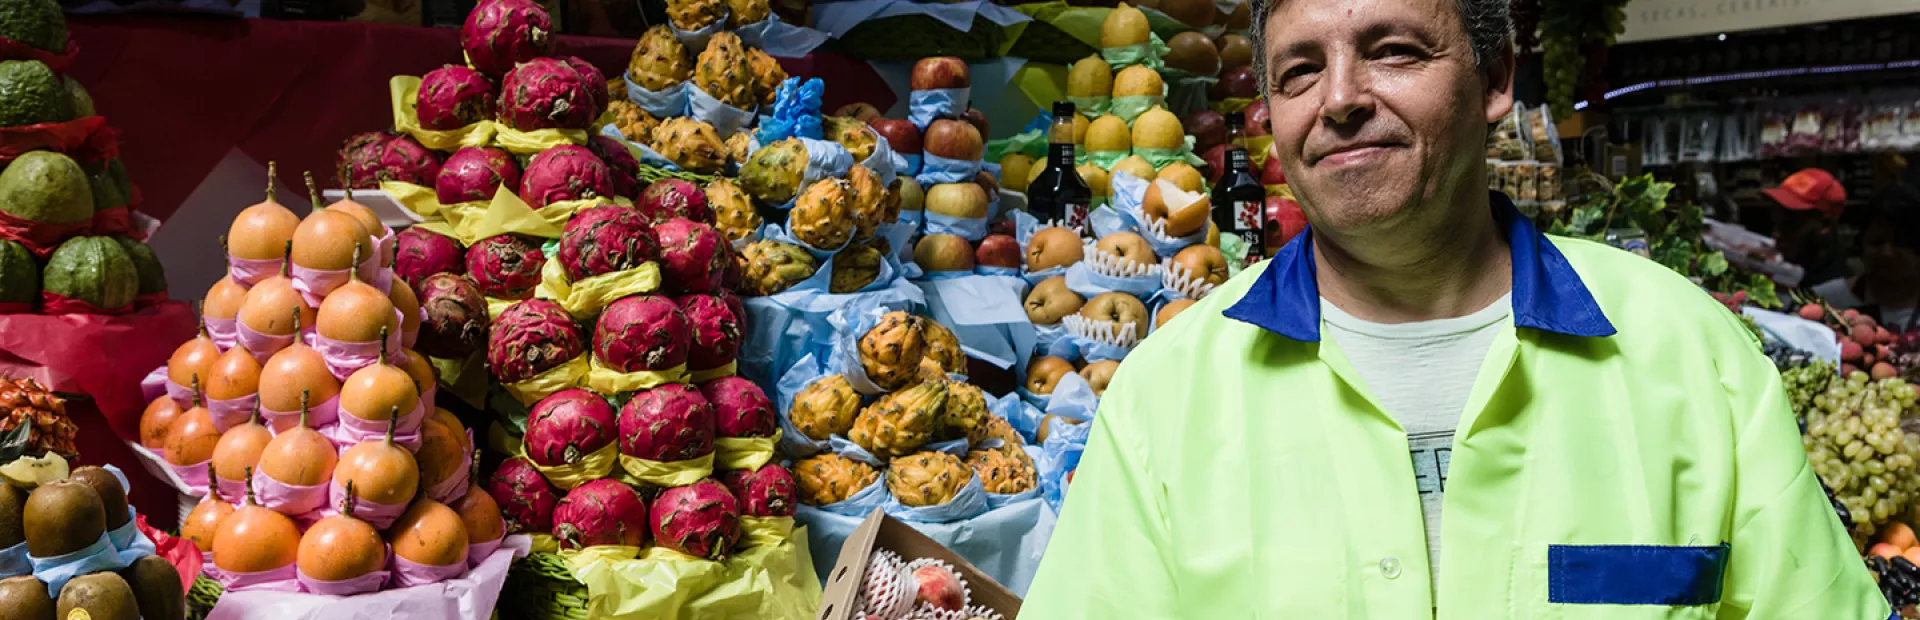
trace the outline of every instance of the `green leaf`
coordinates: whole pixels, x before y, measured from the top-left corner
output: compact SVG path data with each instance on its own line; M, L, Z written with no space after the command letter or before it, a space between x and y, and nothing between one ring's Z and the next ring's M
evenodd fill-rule
M1709 277L1714 277L1722 275L1728 270L1730 265L1723 254L1717 251L1712 251L1700 256L1699 269L1702 275Z

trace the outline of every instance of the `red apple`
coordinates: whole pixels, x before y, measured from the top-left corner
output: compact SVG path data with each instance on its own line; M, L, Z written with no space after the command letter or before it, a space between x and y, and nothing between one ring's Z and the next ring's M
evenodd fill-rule
M922 154L922 135L919 129L909 120L877 117L868 121L869 126L886 139L893 151L905 155Z
M1270 147L1260 173L1260 182L1264 185L1281 185L1287 183L1286 177L1281 165L1279 158Z
M959 161L977 161L981 159L984 145L982 135L974 125L962 120L944 118L935 120L929 125L924 137L924 150L928 154Z
M1011 268L1016 269L1021 268L1022 258L1022 251L1017 242L1012 236L1003 234L992 234L983 239L975 251L975 261L977 265Z
M910 76L910 86L912 90L922 90L964 88L970 87L970 76L967 64L958 57L944 56L922 59L916 63Z
M1223 115L1218 112L1208 109L1201 109L1180 119L1187 134L1195 136L1196 142L1194 149L1203 153L1214 145L1224 143L1226 139L1227 132Z
M1293 200L1277 196L1268 196L1264 205L1266 213L1265 232L1268 253L1274 252L1305 230L1308 223L1303 211L1298 204Z
M1209 184L1217 184L1226 167L1225 154L1230 145L1224 144L1217 144L1203 152L1202 156L1205 166Z
M974 108L969 108L962 118L977 128L981 136L986 137L991 135L990 128L990 123L984 112Z
M1257 100L1248 106L1245 112L1246 127L1245 134L1249 136L1265 136L1270 135L1270 114L1266 100Z
M1258 84L1250 65L1236 67L1225 72L1211 90L1211 98L1215 100L1221 100L1229 98L1253 98L1258 96Z
M1016 231L1014 222L1005 218L1003 212L1003 218L991 223L989 229L990 234L1013 236Z

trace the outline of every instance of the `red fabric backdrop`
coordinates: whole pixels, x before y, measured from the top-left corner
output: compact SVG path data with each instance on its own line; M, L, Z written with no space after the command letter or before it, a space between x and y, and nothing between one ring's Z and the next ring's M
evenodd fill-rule
M81 51L70 72L88 87L101 114L121 131L121 157L145 196L141 211L164 221L235 146L258 161L279 161L282 187L301 187L301 171L327 172L334 169L336 148L351 134L391 126L387 79L396 74L417 75L463 59L456 30L353 23L143 17L74 17L68 25ZM807 57L780 61L791 76L831 76L825 102L827 111L852 101L865 101L887 110L897 98L869 64L837 53L818 52ZM559 54L583 57L609 76L623 75L634 40L569 36L559 38Z

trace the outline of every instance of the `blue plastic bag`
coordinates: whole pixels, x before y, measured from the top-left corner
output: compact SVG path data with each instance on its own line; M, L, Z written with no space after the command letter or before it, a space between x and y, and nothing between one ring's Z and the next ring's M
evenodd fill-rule
M934 185L952 183L973 183L977 174L982 170L983 162L975 161L953 160L929 153L923 155L919 169L914 178L929 192Z
M876 326L887 313L898 311L912 312L915 307L911 304L871 297L858 297L829 315L828 320L833 326L831 337L832 346L825 365L829 372L836 372L846 376L856 391L868 395L880 394L886 391L869 378L860 360L858 341L867 332Z
M666 118L686 116L689 108L688 93L693 87L690 82L682 82L662 91L652 91L642 87L628 75L626 80L628 100L657 118Z
M130 564L121 557L107 534L103 532L94 543L74 552L47 558L27 556L33 567L33 576L48 585L48 596L56 599L64 586L71 578L104 571L119 571Z
M706 47L712 36L724 30L727 21L724 14L721 19L699 30L689 31L683 30L669 20L669 24L675 36L688 51L691 56L697 57Z
M0 579L30 574L34 570L29 558L27 545L23 542L4 549L0 549Z
M804 57L829 39L829 34L817 30L784 23L777 15L769 14L767 18L754 23L738 26L734 31L746 45L764 50L770 56L790 58Z
M730 105L719 100L695 85L688 83L688 116L713 126L720 137L725 138L752 125L758 118L753 110L744 110Z
M969 107L970 99L970 88L955 88L951 89L910 90L909 103L909 121L924 132L933 120L943 116L956 117L964 115Z
M895 518L910 522L931 523L951 523L968 519L986 513L990 508L988 496L978 476L971 477L968 481L954 497L945 503L933 506L919 507L911 507L899 502L898 497L891 497L885 511Z
M948 523L908 523L911 527L951 550L1017 595L1024 595L1031 583L1056 523L1056 511L1044 498L1010 502L969 519ZM813 563L823 582L835 566L843 544L871 511L855 514L801 506L795 521L807 528Z
M824 136L820 110L825 84L817 78L807 79L792 76L782 82L776 91L776 98L771 110L761 110L768 113L761 121L759 130L754 135L755 144L766 145L790 137L808 138L818 140Z
M958 236L971 242L978 242L986 236L989 226L989 217L971 218L960 218L930 211L924 212L925 220L925 234L929 235L940 234L945 234Z

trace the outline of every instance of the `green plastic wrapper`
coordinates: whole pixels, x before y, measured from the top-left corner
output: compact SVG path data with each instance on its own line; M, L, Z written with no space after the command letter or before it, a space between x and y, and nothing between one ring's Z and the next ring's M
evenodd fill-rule
M1130 96L1114 98L1109 113L1122 119L1130 126L1140 115L1153 108L1165 104L1165 98L1164 93L1165 87L1163 83L1163 95L1157 96Z
M588 616L597 620L652 620L672 618L748 618L778 620L808 620L819 612L822 590L812 564L804 528L788 528L782 538L780 523L742 523L749 545L718 562L688 556L662 547L646 548L609 546L559 552L575 579L586 586Z
M1165 67L1163 59L1171 50L1157 34L1151 34L1149 42L1136 45L1107 48L1101 50L1102 57L1117 74L1123 68L1138 64L1143 64L1157 71Z
M1174 162L1184 162L1196 167L1204 166L1204 160L1193 153L1197 138L1191 135L1185 135L1183 147L1172 149L1134 148L1133 153L1139 155L1145 159L1157 169L1162 168Z
M1202 75L1175 68L1167 68L1160 71L1167 90L1166 103L1168 110L1182 116L1208 107L1209 103L1208 99L1209 91L1218 81L1218 77Z
M1007 138L990 141L987 146L984 161L993 162L998 162L1008 154L1017 152L1026 154L1038 160L1044 158L1048 139L1044 131L1038 130L1032 130Z
M1116 164L1130 155L1133 151L1101 151L1097 152L1087 152L1089 162L1104 170L1111 170Z
M1112 97L1108 96L1088 97L1082 97L1068 96L1066 99L1074 104L1077 112L1090 118L1097 118L1110 110L1112 103Z
M1021 4L1011 7L1030 16L1035 20L1046 23L1092 47L1099 48L1101 44L1100 37L1101 26L1112 9L1099 7L1072 7L1062 0Z

